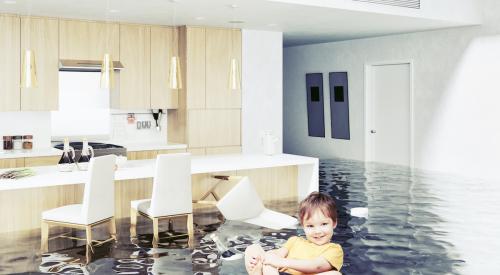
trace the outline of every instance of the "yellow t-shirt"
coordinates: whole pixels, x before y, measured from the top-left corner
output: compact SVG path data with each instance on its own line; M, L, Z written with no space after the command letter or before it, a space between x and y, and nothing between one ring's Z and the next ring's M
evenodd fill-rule
M295 236L288 239L288 240L283 246L288 249L288 253L286 257L287 258L306 260L309 259L314 259L320 256L324 258L334 267L340 272L343 262L343 252L342 247L338 244L332 243L328 243L320 246L313 243L305 239L300 237ZM304 273L288 268L279 271L289 273L295 275L300 275Z

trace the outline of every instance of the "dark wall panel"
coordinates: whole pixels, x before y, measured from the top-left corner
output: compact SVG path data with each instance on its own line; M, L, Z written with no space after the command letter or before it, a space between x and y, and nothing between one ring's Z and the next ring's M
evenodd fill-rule
M308 132L309 136L318 137L325 137L324 116L323 88L323 77L322 73L310 73L306 75L306 85L307 101L308 123Z
M332 138L350 140L349 113L348 86L347 72L330 72L329 75L330 97L331 119Z

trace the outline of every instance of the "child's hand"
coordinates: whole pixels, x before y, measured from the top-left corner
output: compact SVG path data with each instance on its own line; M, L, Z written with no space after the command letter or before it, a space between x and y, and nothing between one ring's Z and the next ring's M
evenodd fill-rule
M246 264L249 271L252 271L258 266L262 263L262 259L261 256L255 256L257 257L253 257L249 258Z
M284 267L283 260L283 258L271 252L267 252L265 255L264 262L264 264L271 265L277 268Z

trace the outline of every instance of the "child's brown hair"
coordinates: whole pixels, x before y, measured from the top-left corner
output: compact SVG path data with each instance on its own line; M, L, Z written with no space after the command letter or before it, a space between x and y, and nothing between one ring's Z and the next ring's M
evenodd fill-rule
M320 209L324 215L331 218L334 223L337 222L337 209L335 201L328 195L317 192L313 192L307 196L300 204L299 209L299 219L301 224L303 224L304 219L311 216L316 209Z

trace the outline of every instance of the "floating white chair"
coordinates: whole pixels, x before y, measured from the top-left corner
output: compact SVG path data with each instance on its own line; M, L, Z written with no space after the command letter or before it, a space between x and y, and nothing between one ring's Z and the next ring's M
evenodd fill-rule
M277 230L284 228L295 228L298 224L298 220L291 216L268 209L264 205L248 177L242 177L240 181L225 195L218 201L216 205L225 218L229 220L234 220L241 221L252 224Z
M91 159L89 165L88 178L85 184L83 202L82 204L74 204L60 207L42 212L41 229L41 248L42 252L48 252L48 247L49 225L53 225L86 230L87 249L93 250L92 243L101 244L112 240L116 240L116 228L114 214L115 199L114 198L114 187L115 155L108 155L106 156L96 157ZM92 241L92 227L107 222L109 223L110 238L104 241ZM57 237L65 236L63 234Z
M153 221L153 244L158 244L159 240L158 224L160 219L187 216L187 227L189 242L192 243L194 234L193 227L192 202L191 179L191 161L189 153L158 155L156 162L155 176L153 182L152 198L150 199L131 201L131 236L136 237L137 213Z

